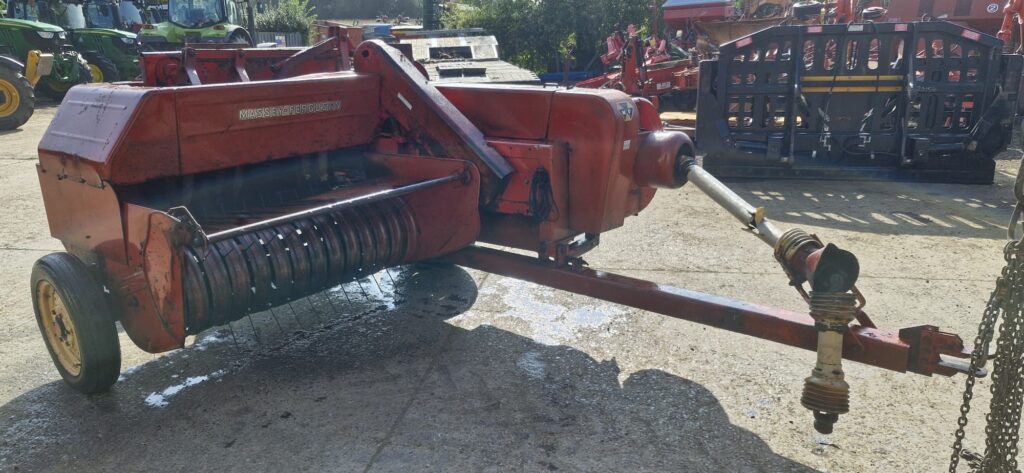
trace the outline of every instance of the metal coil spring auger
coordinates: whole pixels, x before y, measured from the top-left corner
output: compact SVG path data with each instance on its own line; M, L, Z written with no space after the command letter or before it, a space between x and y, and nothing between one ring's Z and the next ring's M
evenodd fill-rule
M198 332L210 327L229 323L251 313L285 304L291 301L402 263L410 249L415 246L416 224L410 211L400 198L301 219L223 239L207 246L187 248L184 269L184 295L189 333Z
M967 459L973 471L985 473L1006 473L1019 471L1017 458L1022 405L1024 401L1024 238L1016 239L1016 228L1024 211L1024 159L1022 161L1014 189L1017 203L1008 228L1009 241L1003 250L1006 263L991 295L980 324L971 359L971 369L968 373L948 472L956 473L961 458ZM992 397L986 420L986 445L983 455L969 453L962 448L977 372L984 367L989 358L989 351L998 322L998 335L991 373L992 380L990 390Z

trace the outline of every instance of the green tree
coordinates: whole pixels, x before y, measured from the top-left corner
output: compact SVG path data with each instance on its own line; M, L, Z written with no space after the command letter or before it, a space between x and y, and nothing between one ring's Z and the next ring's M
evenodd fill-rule
M313 31L312 24L317 18L315 7L309 4L309 0L284 0L262 13L258 13L255 18L257 31L282 32L290 32L299 33L308 41L312 40Z
M604 52L605 39L618 26L623 29L631 23L638 28L648 28L650 23L652 0L469 0L460 8L450 9L444 18L444 26L455 28L482 27L497 37L502 48L503 57L513 63L540 73L557 70L563 59L563 54L569 44L577 65L581 68L593 63L596 57Z

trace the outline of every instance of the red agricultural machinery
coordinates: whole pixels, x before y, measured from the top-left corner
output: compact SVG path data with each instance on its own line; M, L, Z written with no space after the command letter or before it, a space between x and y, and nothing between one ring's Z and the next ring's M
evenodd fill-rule
M491 85L432 85L402 53L375 40L355 48L351 70L347 70L344 40L332 47L319 45L307 50L197 49L145 55L143 82L73 87L39 145L38 174L51 232L68 250L40 258L33 271L31 289L39 326L59 373L73 388L90 394L108 389L118 378L120 359L115 320L141 349L155 353L183 347L187 336L311 295L389 267L430 260L453 263L818 352L818 361L806 381L802 404L814 412L818 430L829 433L839 414L847 413L849 391L842 369L843 358L893 371L945 376L981 372L962 360L972 354L959 337L929 325L893 331L876 328L864 311L864 299L855 286L860 267L853 255L800 230L783 231L695 163L692 143L683 133L664 131L653 104L618 91ZM676 189L689 182L696 185L773 248L785 274L809 305L809 314L773 309L590 269L580 257L599 243L599 237L645 209L660 189ZM495 246L527 250L535 256L499 250Z
M622 91L632 96L646 98L659 108L661 99L669 99L675 108L690 110L697 104L698 68L693 59L672 59L666 51L666 40L659 40L660 46L654 46L645 49L638 36L631 34L627 37L619 31L608 38L608 53L601 56L602 63L613 68L610 72L576 83L575 87L590 88L608 88Z

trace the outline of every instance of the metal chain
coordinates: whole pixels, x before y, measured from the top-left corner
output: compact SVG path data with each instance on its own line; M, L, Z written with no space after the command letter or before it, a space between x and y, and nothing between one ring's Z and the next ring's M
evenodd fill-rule
M949 473L956 473L960 459L964 454L963 443L977 372L984 368L997 323L1001 321L991 376L991 399L989 413L986 417L986 453L976 462L972 462L971 467L979 473L1005 473L1018 472L1017 456L1022 406L1024 402L1024 325L1024 245L1019 240L1007 244L1003 254L1007 263L991 295L978 330L965 387L949 468Z

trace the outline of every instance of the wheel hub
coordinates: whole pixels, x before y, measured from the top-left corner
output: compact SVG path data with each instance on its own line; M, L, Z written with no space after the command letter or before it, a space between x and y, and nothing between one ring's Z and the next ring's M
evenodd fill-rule
M20 96L14 85L8 81L4 80L0 80L0 118L6 117L12 115L18 108L20 104Z
M92 74L94 84L95 83L99 83L104 82L104 75L102 70L97 66L93 64L89 64L89 68Z
M69 374L73 376L78 376L81 370L81 354L76 330L68 312L59 294L49 282L41 281L37 289L37 301L42 319L47 344L51 347L62 368Z

